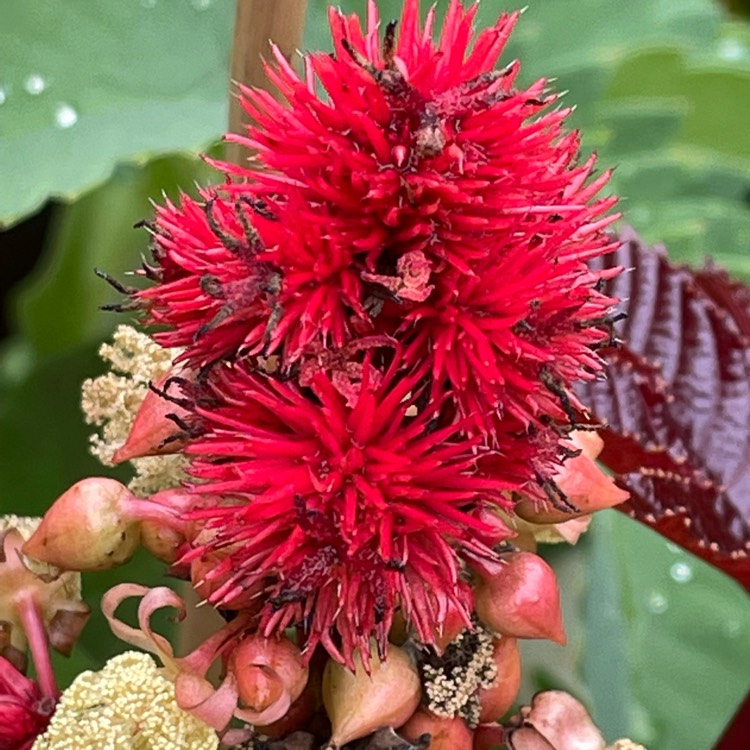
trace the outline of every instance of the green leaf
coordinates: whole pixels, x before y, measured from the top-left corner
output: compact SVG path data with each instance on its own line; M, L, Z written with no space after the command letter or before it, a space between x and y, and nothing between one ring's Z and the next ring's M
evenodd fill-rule
M197 158L172 157L153 161L143 167L121 166L105 185L71 205L58 208L44 255L32 275L19 286L15 295L19 328L36 355L44 356L63 351L82 342L94 342L106 339L117 324L133 319L123 315L98 311L99 305L120 301L122 296L94 273L95 268L103 269L118 279L127 281L125 274L138 266L141 254L146 253L149 242L147 232L132 228L135 223L152 215L150 197L165 194L176 198L180 188L193 192L195 180L204 184L220 176Z
M38 0L5 4L0 38L0 225L14 222L37 208L51 196L71 200L110 176L116 164L124 161L141 162L154 154L200 149L216 140L225 129L228 99L228 65L234 4L226 0L197 0L175 3L146 0L114 3L103 0L67 0L63 3Z
M615 555L627 635L626 639L630 687L637 701L631 708L633 737L647 746L662 749L711 747L746 691L750 666L750 603L745 592L733 581L699 559L664 541L660 536L624 516L612 512L611 524L608 530L597 529L606 539Z

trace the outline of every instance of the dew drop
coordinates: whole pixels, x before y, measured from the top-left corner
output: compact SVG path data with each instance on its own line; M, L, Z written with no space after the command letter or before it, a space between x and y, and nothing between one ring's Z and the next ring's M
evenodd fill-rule
M192 0L192 4L195 9L199 11L204 11L208 9L213 4L213 0Z
M678 554L682 552L682 548L678 545L675 544L671 542L666 542L666 546L669 551L674 554Z
M7 90L3 87L0 87L0 105L4 104L6 102L8 94Z
M47 82L44 77L38 74L31 74L24 80L24 88L30 95L40 95L47 87Z
M736 39L729 38L721 41L718 48L718 56L723 59L729 61L736 61L741 59L746 55L746 51L742 43Z
M78 122L78 113L73 107L66 103L62 103L56 108L54 116L55 122L58 127L65 129L72 127Z
M667 611L669 605L665 596L661 593L657 591L652 591L649 595L646 606L649 611L654 614L661 614Z
M693 579L693 569L687 562L677 562L672 565L670 569L670 575L673 580L680 583L686 583Z

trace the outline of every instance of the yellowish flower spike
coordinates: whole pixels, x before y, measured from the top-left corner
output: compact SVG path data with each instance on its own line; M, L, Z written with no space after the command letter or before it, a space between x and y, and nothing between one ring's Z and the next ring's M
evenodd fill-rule
M46 732L37 739L31 750L88 750L95 748L106 750L217 750L219 737L213 729L178 706L173 683L166 678L148 654L129 651L112 658L100 672L87 671L80 674L62 695L57 709Z
M101 358L110 365L111 371L99 377L86 380L82 387L82 407L87 423L101 427L101 434L91 435L91 451L104 465L111 466L114 453L122 446L130 431L134 418L148 391L148 382L162 379L172 368L172 360L180 350L163 348L146 335L127 325L120 325L115 332L112 344L103 344L99 351ZM183 478L184 456L179 455L151 456L131 460L137 476L129 483L129 489L138 496L145 496L161 490L177 486Z

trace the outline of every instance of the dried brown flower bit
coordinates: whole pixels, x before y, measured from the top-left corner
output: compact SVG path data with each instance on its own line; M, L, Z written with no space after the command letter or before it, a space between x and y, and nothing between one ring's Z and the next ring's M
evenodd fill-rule
M23 672L26 665L26 647L30 647L42 692L45 696L56 697L58 693L50 661L49 646L68 656L89 616L91 610L81 599L80 575L73 573L62 573L29 558L22 550L26 536L33 532L39 520L7 516L0 519L0 626L2 655Z

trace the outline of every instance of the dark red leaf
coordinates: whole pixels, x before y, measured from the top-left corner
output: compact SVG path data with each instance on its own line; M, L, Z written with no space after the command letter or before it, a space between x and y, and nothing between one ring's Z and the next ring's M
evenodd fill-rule
M603 261L608 266L621 266L628 270L609 282L607 292L621 299L620 308L628 317L617 325L617 334L624 342L620 348L604 350L608 376L579 388L579 395L595 419L606 423L602 461L615 472L618 483L631 492L631 498L621 509L726 572L750 589L750 338L750 290L711 265L699 270L671 264L663 247L646 247L631 229L623 231L621 248Z

